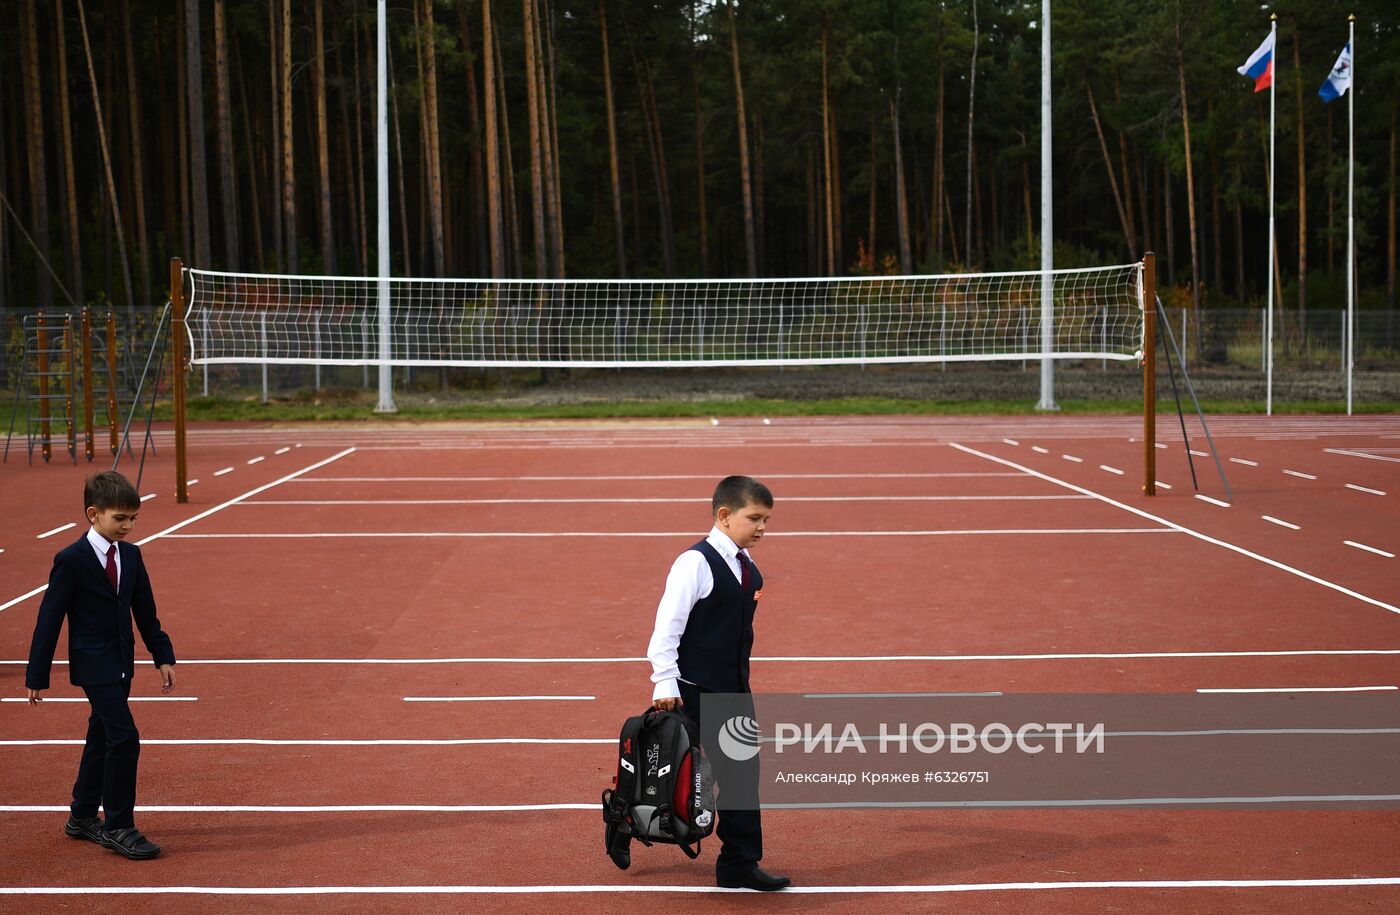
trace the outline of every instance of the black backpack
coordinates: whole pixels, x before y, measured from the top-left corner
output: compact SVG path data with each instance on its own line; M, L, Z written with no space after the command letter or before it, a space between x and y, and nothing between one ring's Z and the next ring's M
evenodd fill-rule
M627 719L620 732L618 765L613 787L601 792L607 855L623 870L630 866L630 842L633 837L648 847L656 842L678 845L687 856L693 859L699 856L701 839L711 834L715 824L714 790L710 766L703 753L695 726L683 713L648 708L645 713Z

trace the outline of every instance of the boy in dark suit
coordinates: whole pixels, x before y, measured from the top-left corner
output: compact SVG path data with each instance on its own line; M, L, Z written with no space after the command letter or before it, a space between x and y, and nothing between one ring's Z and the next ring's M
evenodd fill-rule
M719 482L712 499L713 526L708 536L677 557L669 573L647 654L653 666L654 707L666 710L679 709L700 727L700 696L705 693L749 694L749 666L753 640L753 619L762 587L762 578L746 551L761 539L772 511L773 496L766 486L748 476L729 476ZM718 886L777 891L791 884L786 876L771 875L757 866L763 855L760 810L723 810L716 828L722 845L715 867ZM735 769L732 777L743 778L755 796L758 779L757 758ZM707 722L701 733L702 745L714 746L715 722Z
M68 620L70 681L84 690L91 707L86 743L80 762L66 834L95 842L131 859L148 859L160 854L160 847L143 836L133 823L140 738L128 705L134 665L133 620L162 677L164 693L173 691L175 658L170 640L159 624L151 586L138 546L124 542L135 521L141 500L129 480L110 470L87 478L84 489L84 503L90 531L56 555L47 590L41 603L26 670L27 696L31 705L41 701L40 691L48 688L54 652L64 619ZM99 805L106 811L105 823L98 816Z

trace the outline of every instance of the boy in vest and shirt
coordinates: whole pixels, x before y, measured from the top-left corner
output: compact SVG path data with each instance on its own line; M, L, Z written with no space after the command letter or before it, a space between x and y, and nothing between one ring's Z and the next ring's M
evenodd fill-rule
M84 503L90 530L56 555L34 632L25 679L30 706L42 701L41 692L49 688L51 667L60 631L67 620L69 681L83 690L92 708L65 832L72 837L92 841L132 860L155 858L162 850L135 827L134 812L140 742L128 703L134 669L133 620L161 675L164 694L173 691L175 658L171 644L158 619L151 584L138 546L126 543L142 501L129 480L113 470L89 476L84 486ZM98 815L99 806L106 812L105 823Z
M700 723L701 696L706 693L749 694L749 667L753 641L753 619L763 581L747 552L763 535L773 507L773 496L764 484L747 476L729 476L719 482L712 500L713 526L707 537L681 554L670 568L647 653L653 667L653 704L657 709L681 711L697 725L703 746L714 747L715 722ZM790 885L789 877L769 874L758 866L763 854L760 811L723 809L716 828L722 845L716 864L716 883L722 887L776 891ZM730 776L744 779L755 796L758 779L758 759L737 766Z

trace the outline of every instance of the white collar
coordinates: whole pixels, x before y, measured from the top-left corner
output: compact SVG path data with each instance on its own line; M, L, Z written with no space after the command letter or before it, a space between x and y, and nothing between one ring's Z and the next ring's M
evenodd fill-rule
M733 560L742 551L726 533L714 525L707 539L727 560Z
M99 533L97 532L95 527L90 526L87 536L88 541L92 547L105 556L110 546L115 545L115 541L109 541Z

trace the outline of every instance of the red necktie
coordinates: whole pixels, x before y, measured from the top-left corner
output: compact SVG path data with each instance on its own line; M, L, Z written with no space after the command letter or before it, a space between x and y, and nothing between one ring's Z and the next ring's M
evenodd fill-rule
M746 593L750 588L750 566L746 556L741 550L736 554L738 559L741 571L741 587Z
M117 548L115 543L111 543L106 555L105 570L109 581L114 591L118 590L118 573L116 563L116 558Z

